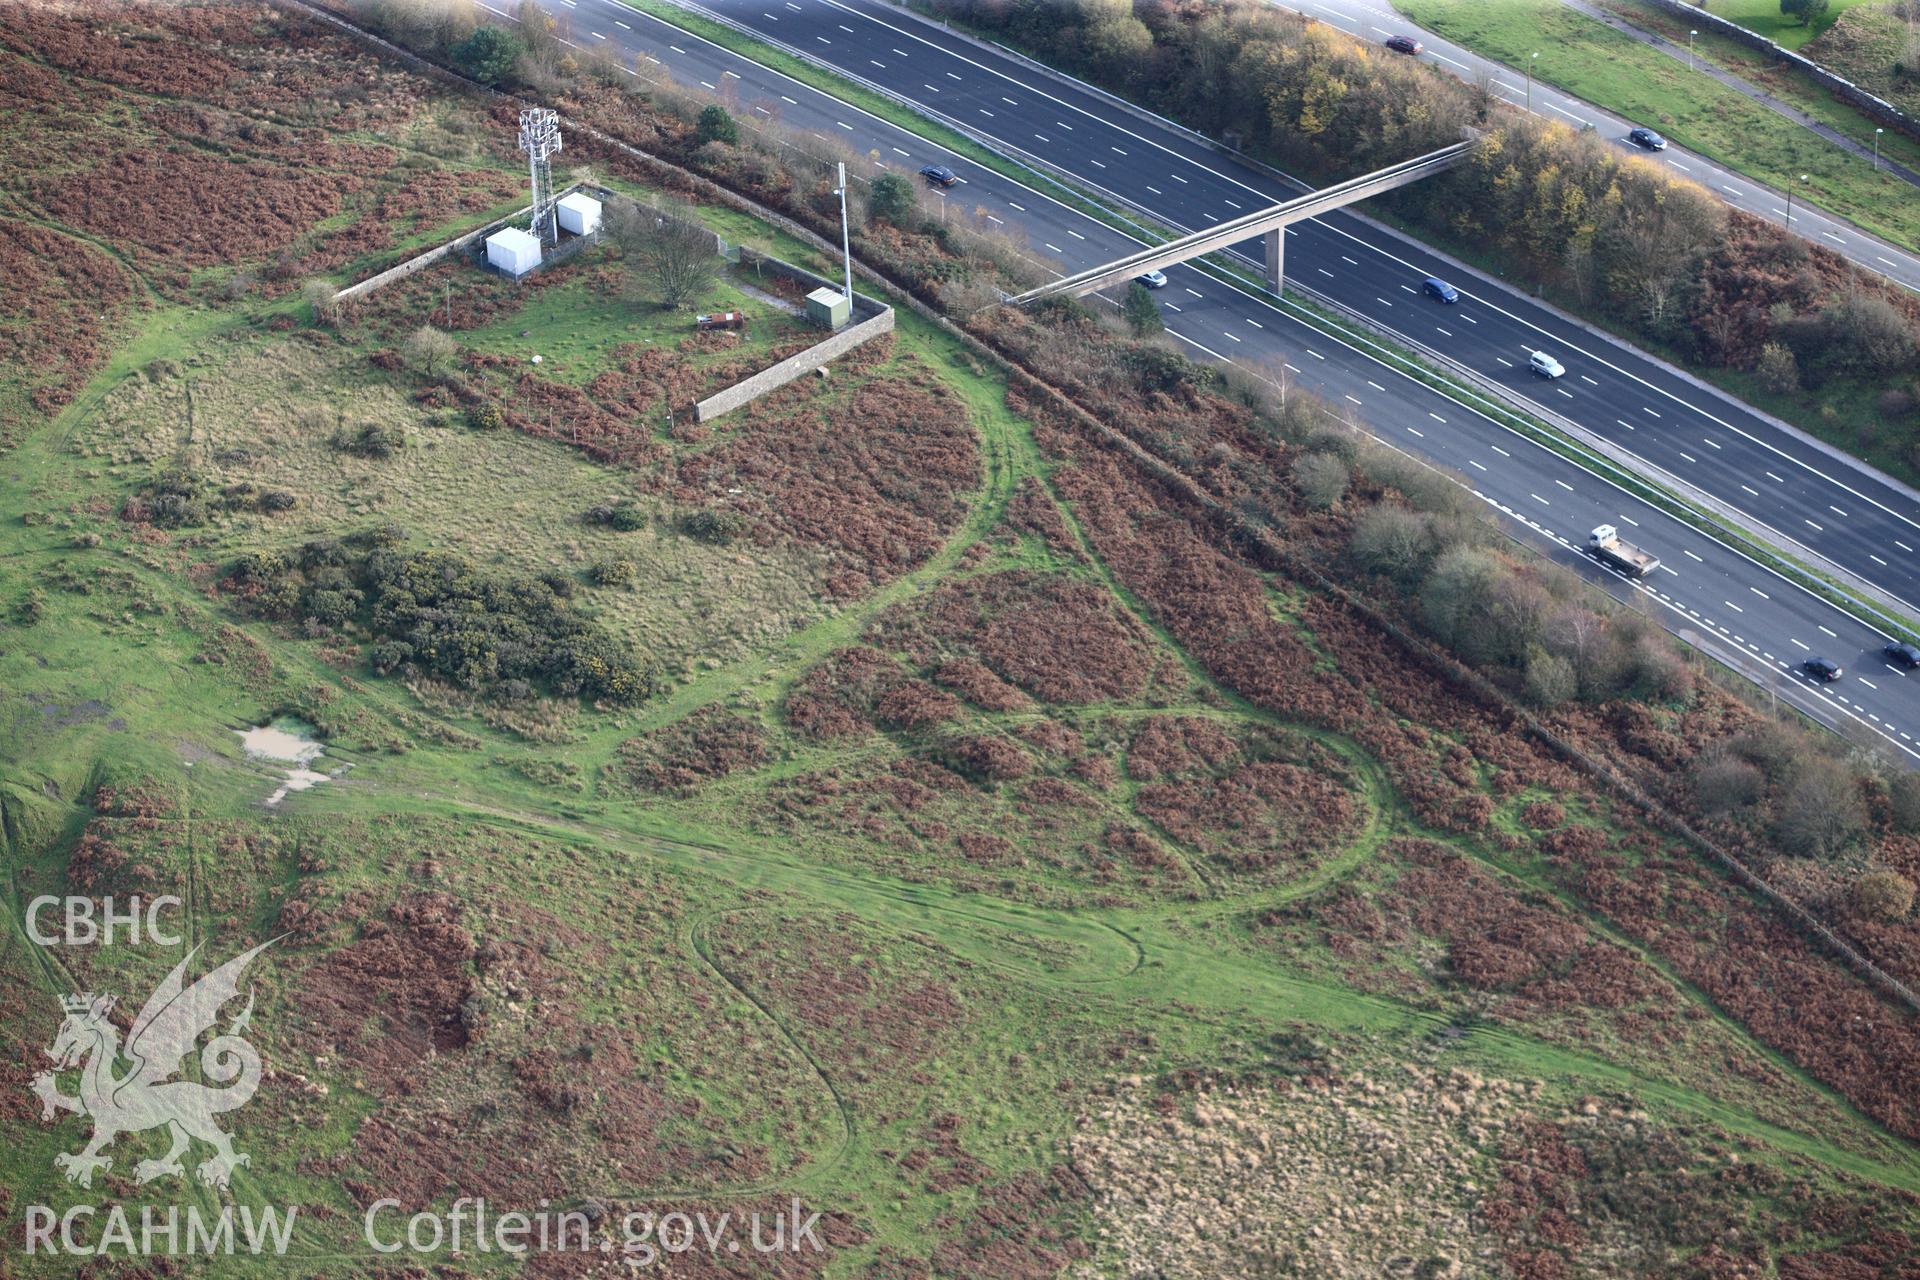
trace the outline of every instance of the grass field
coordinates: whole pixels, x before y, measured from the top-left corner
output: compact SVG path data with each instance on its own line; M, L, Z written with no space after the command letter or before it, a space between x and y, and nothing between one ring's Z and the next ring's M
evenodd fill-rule
M1446 0L1401 0L1399 7L1419 24L1512 67L1522 67L1535 52L1538 78L1635 122L1655 127L1677 143L1779 189L1796 174L1810 174L1811 197L1815 203L1905 247L1920 245L1920 206L1904 183L1874 171L1871 162L1840 151L1809 131L1605 25L1550 0L1493 0L1467 6ZM1871 144L1872 128L1860 116L1815 93L1795 102L1829 125ZM1920 145L1891 130L1883 138L1884 155L1910 165L1920 164Z
M1787 48L1796 50L1831 27L1847 9L1884 0L1831 0L1826 13L1811 23L1804 23L1796 16L1783 15L1776 0L1708 0L1705 9L1716 16L1728 19Z

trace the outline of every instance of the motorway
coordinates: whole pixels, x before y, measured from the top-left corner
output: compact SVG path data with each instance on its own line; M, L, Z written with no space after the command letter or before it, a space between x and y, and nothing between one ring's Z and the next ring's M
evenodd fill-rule
M1378 42L1393 34L1414 35L1424 47L1419 56L1471 83L1486 75L1494 92L1519 109L1527 109L1526 72L1492 61L1416 26L1386 5L1360 0L1274 0L1282 6L1326 22L1364 40ZM1791 228L1803 236L1836 251L1867 270L1882 275L1910 289L1920 292L1920 258L1798 199L1791 213ZM1784 193L1671 144L1657 159L1717 195L1728 204L1781 224L1788 218ZM1628 121L1536 79L1532 84L1531 108L1535 114L1563 120L1579 129L1590 125L1622 149L1637 150L1625 139L1629 128L1647 121ZM1902 189L1892 199L1912 199L1914 193Z
M1172 335L1198 355L1239 363L1256 372L1280 368L1385 442L1455 471L1523 537L1655 616L1663 625L1831 725L1882 741L1908 762L1920 763L1920 681L1879 661L1881 631L1496 421L1467 401L1436 390L1376 356L1363 336L1330 331L1269 296L1182 266L1160 295ZM575 44L609 44L644 74L666 74L734 101L745 122L776 117L785 128L830 139L897 171L943 162L963 175L948 203L957 214L1024 235L1068 271L1097 265L1139 247L1139 242L1026 184L971 164L936 144L614 0L560 0ZM941 49L938 31L876 4L870 14L839 0L768 0L781 10L753 9L783 26L782 42L837 41L852 50L860 32L874 62L917 62L918 82L943 95L943 111L995 112L984 123L1037 111L1050 116L1045 144L1056 163L1079 156L1100 181L1127 181L1153 196L1194 187L1193 200L1218 201L1216 219L1263 196L1218 169L1222 159L1174 130L1145 141L1142 121L1087 93L1069 104L1056 81L1014 80L976 68L974 46ZM1464 284L1459 307L1430 306L1413 291L1425 271L1447 271L1443 261L1345 216L1293 229L1288 266L1369 294L1374 313L1430 326L1484 354L1494 375L1518 393L1539 394L1522 369L1530 320L1513 312L1514 299ZM1755 449L1775 468L1775 501L1807 503L1835 479L1755 445L1683 401L1688 384L1666 391L1613 368L1620 350L1580 335L1586 345L1606 348L1606 360L1555 341L1575 397L1598 401L1601 375L1639 392L1640 432L1653 444L1674 439L1676 430L1723 432L1717 451L1702 443L1695 474L1727 470L1720 455ZM1665 561L1651 579L1633 584L1600 569L1575 550L1590 528L1610 522ZM1822 689L1797 674L1799 661L1818 652L1847 666L1848 679ZM1874 505L1849 498L1863 514Z

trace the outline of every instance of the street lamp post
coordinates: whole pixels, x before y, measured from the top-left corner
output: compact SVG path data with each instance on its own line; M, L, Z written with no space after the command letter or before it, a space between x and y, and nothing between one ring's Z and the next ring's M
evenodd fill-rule
M1793 193L1794 187L1791 182L1787 189L1785 223L1787 230L1791 231ZM1804 183L1810 181L1810 176L1802 173L1799 177L1799 181Z
M1532 93L1534 69L1534 65L1540 54L1536 51L1531 56L1527 65L1527 85L1526 108L1530 115L1533 111L1532 104Z
M1688 63L1690 71L1695 69L1694 54L1694 41L1698 34L1697 29L1690 29L1689 34L1688 57Z
M1881 137L1884 132L1884 128L1876 127L1875 131L1874 154L1874 166L1876 173L1880 168L1880 157Z

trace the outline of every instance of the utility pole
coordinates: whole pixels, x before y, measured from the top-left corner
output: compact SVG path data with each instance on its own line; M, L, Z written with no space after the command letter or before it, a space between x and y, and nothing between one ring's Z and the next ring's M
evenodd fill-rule
M1793 194L1794 188L1793 184L1789 183L1787 190L1785 225L1790 232L1791 230ZM1805 183L1809 181L1809 175L1801 174L1798 181Z
M844 161L837 164L838 180L838 194L840 198L845 278L845 294L848 305L850 319L853 303L853 292L851 278L850 236L846 200L846 192L847 182Z
M1877 173L1880 168L1880 157L1881 137L1884 132L1884 128L1876 127L1875 131L1874 150L1874 167Z
M1690 71L1695 70L1694 53L1694 41L1698 34L1697 30L1690 29L1689 34L1688 57L1688 63Z

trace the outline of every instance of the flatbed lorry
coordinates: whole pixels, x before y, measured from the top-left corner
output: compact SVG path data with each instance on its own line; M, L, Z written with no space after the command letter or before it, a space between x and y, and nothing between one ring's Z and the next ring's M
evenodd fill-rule
M1602 563L1631 578L1642 578L1660 566L1659 558L1621 539L1613 525L1597 526L1590 534L1586 546L1587 553Z

